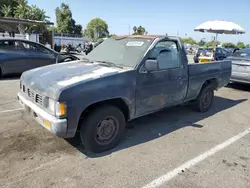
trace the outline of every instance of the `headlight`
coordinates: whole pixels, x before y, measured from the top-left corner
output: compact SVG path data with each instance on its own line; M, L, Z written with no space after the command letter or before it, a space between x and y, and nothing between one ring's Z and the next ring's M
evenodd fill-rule
M48 101L48 109L52 112L53 112L54 115L55 113L55 104L56 102L54 100L50 99Z
M66 115L66 104L64 103L60 103L55 101L51 99L48 99L48 103L47 107L52 113L58 117L65 117Z

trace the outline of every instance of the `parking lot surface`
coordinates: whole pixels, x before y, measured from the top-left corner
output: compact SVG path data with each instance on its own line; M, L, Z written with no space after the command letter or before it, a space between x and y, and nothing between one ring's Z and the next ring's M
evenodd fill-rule
M15 97L19 89L19 78L4 78L0 82L0 187L17 187L21 188L34 187L90 187L95 188L99 187L108 188L169 187L216 188L226 188L230 187L245 188L250 187L250 118L249 114L250 108L250 86L232 84L215 92L214 104L210 111L203 113L194 112L189 106L171 108L130 122L124 138L117 147L110 151L99 154L86 153L78 138L66 140L56 137L42 127L21 109Z

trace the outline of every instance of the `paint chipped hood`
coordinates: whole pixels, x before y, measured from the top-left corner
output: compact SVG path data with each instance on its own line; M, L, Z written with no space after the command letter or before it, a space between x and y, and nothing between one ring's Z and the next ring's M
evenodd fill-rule
M114 67L104 66L97 64L88 63L81 61L72 61L74 62L63 63L47 66L30 70L23 73L21 77L21 82L36 92L55 100L59 98L61 91L74 85L103 77L113 75L125 71L122 69Z

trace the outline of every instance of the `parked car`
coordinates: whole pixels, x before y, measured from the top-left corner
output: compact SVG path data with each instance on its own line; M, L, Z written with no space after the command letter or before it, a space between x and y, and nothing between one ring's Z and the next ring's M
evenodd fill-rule
M245 83L250 84L250 48L247 49L243 49L239 50L232 54L233 55L229 57L226 59L232 61L232 73L230 81L240 83Z
M238 50L240 49L238 48L225 48L225 50L229 52L230 56L231 55L237 51Z
M10 74L20 74L25 71L35 68L52 64L60 63L75 60L79 60L79 58L71 55L67 55L61 54L51 49L50 49L39 43L34 42L20 39L11 38L9 39L0 39L0 77Z
M74 137L79 129L81 138L86 150L94 152L101 152L113 148L121 138L124 132L126 122L134 119L160 110L164 108L182 104L191 100L194 106L197 111L204 112L208 111L211 107L214 95L214 91L228 84L231 74L231 61L220 61L212 63L200 64L192 64L188 65L188 61L185 50L178 37L156 36L145 35L147 36L124 36L107 39L87 55L86 59L68 64L60 64L43 67L23 73L20 79L20 91L17 96L20 102L41 125L59 137Z
M227 57L231 55L231 53L230 53L223 48L219 47L216 47L215 54L215 59L216 61L225 59ZM210 55L212 52L212 48L198 48L193 58L195 63L199 63L199 56L203 55L207 56L208 53Z

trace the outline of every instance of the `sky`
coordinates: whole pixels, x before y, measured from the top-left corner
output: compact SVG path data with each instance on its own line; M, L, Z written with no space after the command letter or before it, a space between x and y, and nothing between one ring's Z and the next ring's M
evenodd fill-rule
M89 21L94 18L98 17L106 21L109 27L109 32L112 34L120 35L132 33L132 27L141 25L146 28L149 34L158 34L179 35L181 37L191 37L198 41L200 41L204 37L206 41L210 41L215 34L210 34L197 32L193 32L195 27L206 21L215 20L222 20L231 21L238 24L246 30L246 34L237 36L235 35L219 35L218 40L222 42L230 42L237 43L239 40L250 45L250 0L206 0L208 1L200 0L138 0L134 1L130 0L110 0L106 1L102 0L93 0L89 1L85 0L28 0L29 5L36 5L45 10L51 21L56 23L55 12L56 7L60 5L63 2L69 5L72 12L72 15L77 24L81 24L85 28Z

